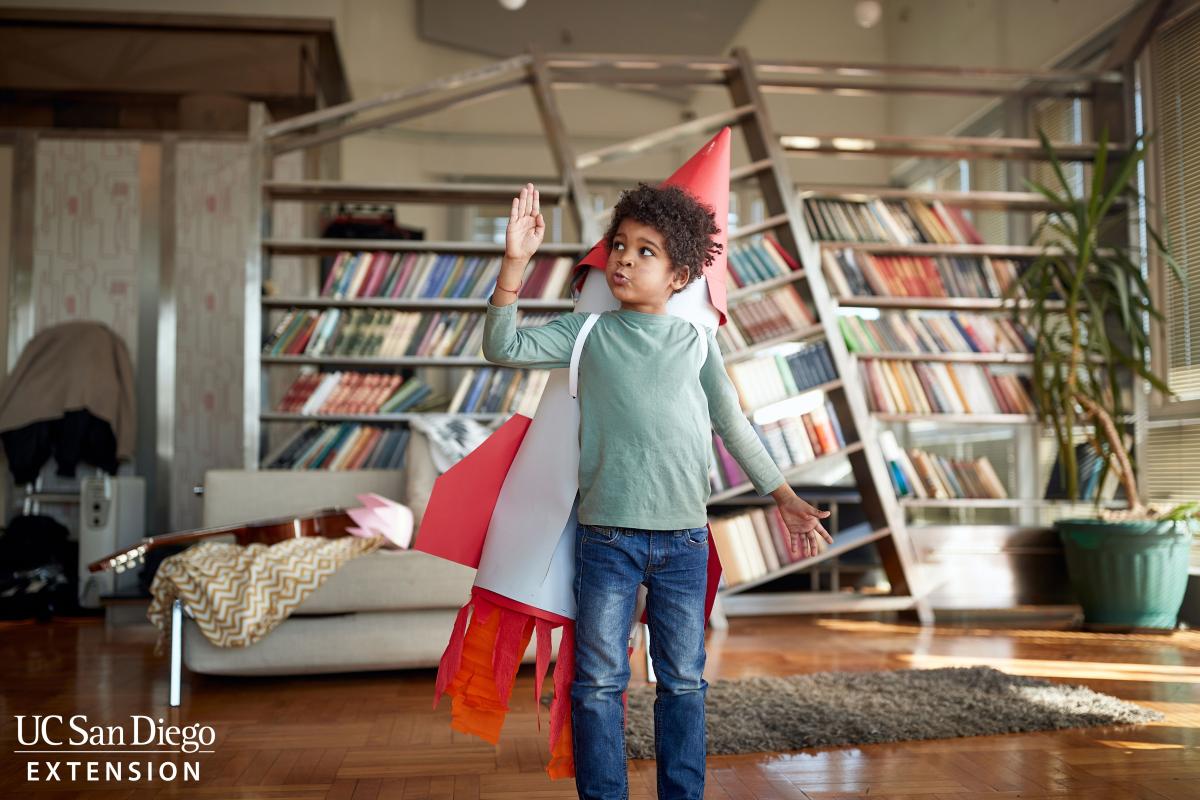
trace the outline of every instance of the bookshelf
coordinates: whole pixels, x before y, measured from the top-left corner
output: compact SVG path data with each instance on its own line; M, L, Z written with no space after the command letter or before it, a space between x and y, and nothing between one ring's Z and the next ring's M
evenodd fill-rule
M932 363L1018 371L1029 366L1028 352L908 352L892 349L851 353L838 324L847 310L876 314L903 312L1009 314L1013 305L992 296L901 296L833 291L826 256L837 251L865 258L1020 259L1035 256L1036 248L1002 243L861 241L822 237L806 220L805 199L939 203L961 208L1035 213L1045 205L1034 193L921 191L892 187L809 186L797 191L787 163L791 153L827 158L860 157L827 135L807 137L808 143L780 135L771 120L766 96L827 89L831 80L842 84L847 68L871 81L871 92L921 91L877 77L908 73L923 75L928 69L755 60L741 48L724 57L544 54L537 50L421 85L271 123L260 104L250 114L251 168L257 182L253 212L262 222L247 254L245 462L258 468L265 453L264 426L305 422L405 425L422 412L299 414L273 410L264 391L270 370L300 368L360 370L462 370L489 366L477 355L368 357L349 355L262 354L267 315L291 309L483 314L487 297L261 297L261 286L276 257L328 255L349 251L400 254L429 251L479 257L499 255L504 247L487 242L296 238L273 237L265 204L281 200L312 202L350 201L405 204L507 204L518 187L485 183L371 182L276 179L270 169L274 155L323 145L373 128L515 90L531 90L559 178L539 186L544 205L558 204L569 212L579 241L547 243L538 254L580 258L601 235L600 218L591 205L586 170L732 126L742 134L747 161L732 168L731 183L757 192L765 206L761 219L729 232L730 249L760 245L769 236L791 268L728 287L729 310L755 303L775 291L793 292L812 318L773 332L766 327L737 341L725 330L721 348L730 371L820 342L827 347L835 376L797 394L820 397L840 429L841 447L816 453L784 470L789 482L839 465L852 474L867 523L838 532L835 543L813 558L786 564L721 590L748 613L898 610L932 621L918 550L910 536L911 516L926 510L961 515L1055 505L1050 501L899 498L878 435L890 427L936 429L961 438L988 435L1013 438L1013 431L1037 428L1029 414L874 413L860 377L860 362ZM682 84L725 88L732 107L578 155L557 104L557 85L657 86ZM834 590L756 595L747 591L797 571L810 569L866 544L876 547L890 586L888 595L840 591ZM870 155L1028 160L1039 157L1036 140L1021 137L873 137ZM715 516L767 506L746 482L728 482L713 491L710 503ZM1108 73L1038 71L1013 77L1051 86L1063 81L1106 84L1120 79ZM520 298L521 314L572 310L571 298ZM936 74L942 84L988 76L969 68ZM1033 463L1033 436L1019 436L1019 462ZM783 400L743 402L752 419ZM1083 144L1062 149L1063 158L1086 158L1091 150ZM508 413L464 413L485 422L502 422ZM1036 98L1041 90L1025 88L1013 93ZM994 96L994 86L978 93Z
M842 336L848 345L893 473L892 483L910 533L959 529L965 537L974 523L1011 524L1015 530L1046 523L1057 516L1122 505L1104 492L1116 488L1112 483L1089 485L1090 500L1074 501L1051 498L1053 477L1038 457L1043 429L1030 404L1031 394L1019 388L1032 363L1032 336L1019 320L1028 301L976 295L1001 294L1005 280L989 259L1002 258L1008 271L1040 251L1036 248L982 244L962 214L969 192L955 195L882 193L875 197L859 192L851 200L830 189L806 194L806 220L821 252L822 267L842 291L835 299ZM863 232L854 215L905 216L909 227L922 227L923 238L938 238L919 222L920 210L957 237L976 240L971 243L862 242L836 239L831 227L850 234ZM964 406L969 404L968 379L983 375L992 393L970 408L946 408L938 400L957 391ZM1000 479L987 454L1009 447ZM831 257L832 253L894 257L894 262ZM814 211L824 202L839 213L822 221ZM979 278L979 285L952 284L953 275ZM1022 211L1037 211L1040 205L1022 200L1015 205ZM981 474L996 485L981 489ZM957 259L933 263L932 258L952 255ZM1051 308L1066 312L1063 302Z
M876 486L901 519L890 521L894 531L902 527L915 552L911 563L930 603L952 608L971 602L961 575L978 574L982 580L1013 584L1012 603L1064 578L1060 565L1054 568L1053 534L1044 525L1054 515L1087 512L1092 503L1071 503L1042 496L1039 457L1040 425L1035 417L1016 408L988 409L988 413L913 413L915 409L886 411L873 408L862 373L864 363L925 363L959 371L965 368L1001 375L1029 374L1032 359L1028 347L959 346L888 340L853 350L842 329L832 334L845 346L841 371L864 438L873 442L889 431L909 438L909 444L964 455L976 447L984 456L1001 446L1011 450L1006 477L1008 497L901 497L889 478L876 477ZM917 190L894 186L851 186L798 184L803 225L794 224L800 258L819 294L822 281L829 296L820 316L828 328L850 315L878 319L894 315L931 314L946 318L971 314L1004 319L1030 304L1026 300L1004 300L997 286L975 291L943 281L937 292L900 286L881 290L841 283L829 272L837 253L851 260L904 264L922 262L952 267L966 262L1003 261L1016 265L1041 253L1040 248L979 237L935 240L891 235L846 219L848 229L822 228L809 206L809 200L849 203L948 205L960 210L1001 211L1011 218L1045 211L1045 199L1033 192ZM855 146L841 148L829 134L783 137L784 151L809 157L858 159L894 155L951 160L995 159L1018 179L1027 162L1041 158L1030 131L1012 130L1028 98L1006 98L1009 136L992 138L852 136ZM1120 117L1124 111L1119 91L1087 96L1104 110L1094 119ZM1082 77L1063 72L1026 85L1051 94L1065 82ZM1083 78L1094 92L1124 80L1116 73L1092 73ZM1059 149L1065 159L1087 162L1095 148L1086 142ZM872 86L872 93L903 93L914 91L897 83ZM759 63L759 70L789 72L798 65ZM947 582L966 590L953 598L936 586ZM890 65L877 71L891 78L911 70ZM806 88L816 88L819 78L799 78ZM959 83L956 79L941 74L939 83ZM765 614L770 604L755 606ZM977 536L989 537L985 546Z
M303 440L313 430L351 430L356 436L337 436L334 450L355 448L363 440L387 438L380 429L404 428L427 414L452 415L490 425L501 423L514 412L531 413L539 390L537 370L504 370L486 361L478 351L483 321L503 246L493 242L374 239L281 238L270 235L270 215L266 215L259 250L260 275L269 274L276 258L336 255L319 295L278 294L263 296L258 304L257 339L264 342L257 358L259 402L247 398L247 409L257 406L255 443L247 435L246 460L252 466L266 466L288 450L288 439L271 442L270 427L289 427L291 440ZM262 182L263 201L289 200L310 203L341 201L442 205L507 202L520 187L474 183L409 183L373 184L318 180L275 180L268 176ZM574 302L564 294L572 262L587 250L579 243L549 242L539 251L538 260L558 259L566 264L534 297L521 297L521 320L572 310ZM353 379L355 375L396 376L416 395L403 402L395 380L388 384L391 396ZM273 384L273 370L295 372L292 384L282 388ZM563 200L564 187L549 183L543 196L551 203ZM256 148L262 153L288 147L265 135ZM320 461L316 464L342 463L342 468L358 468L362 461ZM255 335L248 321L248 340Z
M923 523L961 522L963 537L971 535L969 523L1017 519L1026 525L1044 523L1057 514L1085 512L1092 505L1053 499L1041 486L1053 480L1039 453L1042 430L1036 418L1019 407L983 408L984 413L960 413L966 409L935 407L932 396L943 389L927 386L926 373L959 376L1030 374L1032 339L1002 347L967 340L971 320L1002 319L1031 306L1028 300L1000 299L1019 264L1043 252L1039 247L984 240L967 218L966 209L1002 210L1013 217L1045 211L1045 199L1028 192L911 190L897 187L857 188L824 185L804 187L805 223L820 249L821 266L835 285L840 327L855 360L879 434L904 436L906 448L926 442L941 452L962 456L974 446L987 453L1006 443L1012 452L1005 466L1015 497L983 497L936 479L922 488L964 496L911 497L915 474L899 480L898 490L910 532L919 537ZM1119 118L1125 110L1117 93L1104 98L1089 94L1087 100L1100 105L1100 117ZM1005 154L1000 147L991 148L992 156L1003 163L1038 157L1023 144ZM1088 162L1095 147L1085 142L1063 149L1067 162ZM951 326L951 342L939 341L932 314ZM1093 90L1102 82L1121 83L1120 75L1092 76ZM912 470L905 453L892 446L894 461ZM964 160L987 157L969 147L956 155ZM1020 101L1011 104L1007 123L1020 118ZM1102 505L1114 505L1096 486ZM1060 301L1049 308L1066 312Z

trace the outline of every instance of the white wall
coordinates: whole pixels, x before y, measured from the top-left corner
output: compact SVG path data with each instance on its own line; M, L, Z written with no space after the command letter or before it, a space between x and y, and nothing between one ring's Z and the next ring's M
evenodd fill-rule
M802 3L783 0L762 0L740 31L736 33L732 46L746 47L756 60L826 61L835 62L881 62L886 60L886 38L882 23L870 29L860 28L853 19L853 3L845 0L808 0ZM879 96L848 97L825 94L768 94L768 104L774 126L779 134L802 135L806 134L876 132L886 129L887 99ZM879 158L839 159L792 156L788 159L796 182L840 182L880 184L886 181L888 161Z
M1062 56L1088 40L1138 4L1125 0L940 0L906 0L900 3L885 3L886 57L890 63L926 64L1039 69L1052 67ZM939 134L952 132L995 103L992 99L954 98L914 95L890 100L887 123L890 134Z
M1043 67L1137 4L1130 0L884 0L884 19L870 30L855 24L852 0L759 0L740 30L731 33L730 46L746 46L756 58L1024 67ZM516 91L499 100L486 101L404 124L404 129L363 134L344 143L341 174L346 179L423 180L446 174L550 175L555 171L529 91ZM492 59L418 39L416 0L40 0L41 7L138 11L333 17L353 95L360 99L491 63ZM945 133L953 130L988 105L986 100L919 96L855 97L820 95L773 95L770 102L774 124L780 132ZM729 106L725 90L700 89L688 105L637 93L601 89L560 91L559 104L579 152L678 122L685 111L706 114ZM793 173L798 181L884 183L893 164L885 159L793 158ZM663 178L693 150L699 139L588 175ZM428 227L433 237L443 233L440 210L405 208L405 222ZM29 0L0 0L0 6L24 6ZM669 50L679 52L679 43L670 41Z

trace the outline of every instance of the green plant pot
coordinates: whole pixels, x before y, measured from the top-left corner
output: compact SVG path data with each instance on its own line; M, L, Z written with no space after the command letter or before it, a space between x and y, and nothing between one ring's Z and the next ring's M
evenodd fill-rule
M1196 520L1178 521L1107 522L1094 519L1064 519L1054 523L1063 544L1071 584L1083 608L1085 624L1174 629L1187 586L1189 553L1193 537L1200 526Z

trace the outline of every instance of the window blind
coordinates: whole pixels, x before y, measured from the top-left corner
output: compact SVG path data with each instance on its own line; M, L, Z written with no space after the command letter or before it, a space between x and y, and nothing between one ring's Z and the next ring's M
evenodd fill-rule
M1079 143L1085 141L1084 131L1088 129L1085 108L1079 100L1050 98L1033 104L1031 110L1031 137L1037 139L1037 129L1044 131L1051 143L1056 146L1062 143ZM1079 161L1060 161L1060 165L1073 193L1079 198L1083 193L1091 174L1090 167ZM1029 170L1030 180L1040 184L1057 193L1062 190L1052 164L1047 160L1035 160ZM1045 228L1033 243L1038 245L1053 242L1060 236L1057 232ZM1035 212L1031 217L1031 230L1036 230L1046 216L1046 212Z
M1196 135L1200 127L1200 12L1156 34L1152 52L1151 83L1157 128L1150 130L1158 147L1162 174L1160 204L1164 233L1169 236L1172 250L1184 273L1185 279L1182 283L1170 278L1165 281L1165 297L1161 300L1167 321L1167 380L1180 400L1200 400L1200 138Z
M1008 191L1006 180L1006 161L999 159L982 159L972 162L972 188L976 191ZM1008 223L1008 215L1005 211L995 210L977 210L974 222L985 242L997 244L1011 244ZM1004 135L1002 130L993 131L988 135L999 138ZM1015 187L1015 191L1025 191L1025 186Z
M1148 432L1145 449L1145 463L1141 465L1146 481L1145 491L1150 500L1165 502L1200 501L1200 441L1200 423L1193 423L1152 425Z

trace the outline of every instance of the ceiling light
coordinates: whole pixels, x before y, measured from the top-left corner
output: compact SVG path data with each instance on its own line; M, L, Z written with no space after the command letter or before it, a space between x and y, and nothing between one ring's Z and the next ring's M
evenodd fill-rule
M833 137L832 142L833 146L840 150L853 150L858 151L874 149L874 142L866 139L847 137Z
M855 5L854 13L856 21L862 28L871 28L879 22L882 16L882 8L879 0L859 0Z
M781 137L781 143L783 147L791 149L815 149L821 146L821 139L818 137L794 135Z

